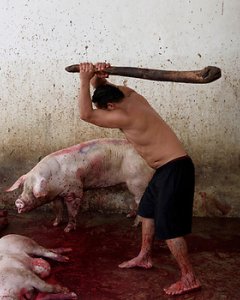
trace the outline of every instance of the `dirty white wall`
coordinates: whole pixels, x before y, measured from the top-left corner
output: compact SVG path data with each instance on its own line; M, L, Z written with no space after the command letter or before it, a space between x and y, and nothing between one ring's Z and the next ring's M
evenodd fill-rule
M0 107L1 114L0 125L0 204L13 205L13 195L6 195L3 190L22 174L34 166L41 157L55 150L94 138L123 136L116 130L102 129L86 123L79 119L77 107L78 74L69 74L63 69L68 65L86 61L109 61L112 65L129 66L175 70L188 70L201 69L206 66L213 65L221 67L223 76L219 81L204 85L154 82L128 78L112 77L114 83L125 83L141 92L174 129L183 142L196 164L197 179L195 213L199 215L212 214L240 216L239 193L240 142L239 125L240 110L239 99L240 82L239 78L240 64L239 51L240 47L240 2L236 0L178 0L150 0L123 0L119 1L97 0L43 0L0 0Z

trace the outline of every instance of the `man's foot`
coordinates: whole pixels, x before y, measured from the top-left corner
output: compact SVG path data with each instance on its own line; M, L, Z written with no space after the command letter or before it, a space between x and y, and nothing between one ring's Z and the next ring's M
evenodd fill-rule
M195 279L192 275L188 274L183 277L177 282L173 284L169 287L164 289L165 293L169 295L179 295L195 291L201 289L201 285L199 281L200 280Z
M147 269L150 269L152 266L152 262L151 257L147 256L137 256L131 260L124 262L118 266L120 267L118 268L130 268L139 267Z

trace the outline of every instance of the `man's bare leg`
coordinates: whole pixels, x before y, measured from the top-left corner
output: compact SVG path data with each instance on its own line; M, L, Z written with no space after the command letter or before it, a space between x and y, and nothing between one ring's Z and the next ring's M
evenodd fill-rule
M176 259L181 271L181 279L177 282L173 284L169 287L164 289L165 293L169 295L177 295L189 292L200 288L201 286L199 280L195 277L191 263L190 263L188 254L187 245L184 238L182 237L177 237L179 238L170 239L166 241L169 248L171 252L175 258Z
M143 218L141 216L142 222L142 244L140 252L137 257L134 258L119 265L120 268L127 268L140 267L148 269L152 267L151 251L152 247L153 240L154 234L154 221L153 219Z

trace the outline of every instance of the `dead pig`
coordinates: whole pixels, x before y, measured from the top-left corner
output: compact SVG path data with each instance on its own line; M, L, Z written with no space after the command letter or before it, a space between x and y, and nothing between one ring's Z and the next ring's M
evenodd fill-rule
M48 294L41 299L77 299L76 294L68 291L68 289L57 284L50 284L41 279L50 275L51 268L48 262L41 258L30 257L33 255L39 255L51 258L60 261L68 261L66 257L61 257L54 256L53 250L49 250L39 245L33 240L24 236L12 234L2 237L0 240L0 299L10 299L14 300L23 299L36 299L36 294L38 291L46 293ZM61 250L55 249L57 253L62 253L70 250L62 248Z
M66 204L68 212L69 220L65 230L67 232L76 228L76 218L83 194L83 190L88 188L105 187L112 186L121 183L126 183L129 190L134 196L134 202L131 208L136 208L145 189L154 172L127 141L124 139L96 139L73 146L53 153L47 156L42 160L29 172L18 179L7 191L12 191L23 185L23 191L15 203L19 213L26 212L31 210L37 207L55 200L57 215L53 225L57 225L61 222L62 216L62 209L59 199L63 199Z
M40 245L32 239L23 235L11 234L3 236L0 240L0 253L4 252L17 254L20 253L25 253L26 255L43 257L52 259L53 260L61 262L66 262L70 259L69 258L61 254L66 253L72 251L72 249L70 248L64 248L48 249Z
M36 258L32 258L24 254L12 254L0 253L0 299L34 299L34 294L35 290L48 293L55 293L64 294L68 293L68 289L57 285L52 285L47 283L41 279L50 274L50 268L48 263L42 259Z

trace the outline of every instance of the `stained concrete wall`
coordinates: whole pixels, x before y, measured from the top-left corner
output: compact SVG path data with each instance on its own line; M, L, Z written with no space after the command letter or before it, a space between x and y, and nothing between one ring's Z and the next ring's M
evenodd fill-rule
M114 83L127 85L136 89L146 97L152 105L174 129L186 147L196 164L197 180L195 203L195 215L217 215L240 216L239 194L240 140L239 127L240 107L239 109L240 69L239 48L240 44L239 29L240 2L236 0L169 1L157 0L88 1L78 0L63 1L51 0L1 0L0 9L0 106L1 114L0 127L0 204L12 207L15 194L5 194L3 190L36 164L40 158L55 150L87 140L102 137L123 137L119 131L99 128L81 121L77 111L78 74L69 74L63 69L68 65L85 61L108 61L113 65L179 70L201 69L209 65L215 65L221 68L223 75L221 79L213 83L202 85L154 82L120 77L110 78ZM106 201L118 210L123 206L117 204L113 192ZM98 199L98 193L88 198ZM117 194L118 202L124 198Z

